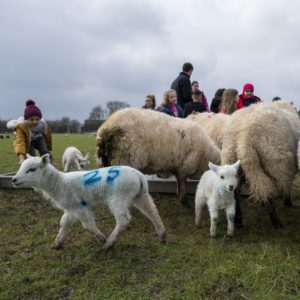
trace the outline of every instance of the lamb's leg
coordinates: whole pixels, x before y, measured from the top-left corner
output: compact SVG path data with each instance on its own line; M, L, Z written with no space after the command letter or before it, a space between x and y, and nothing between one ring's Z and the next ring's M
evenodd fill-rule
M82 211L78 216L82 224L83 228L87 229L88 230L96 236L101 242L105 242L106 241L106 237L97 227L93 213L90 211Z
M52 246L52 248L57 249L59 249L63 247L63 243L67 232L67 228L74 223L75 219L72 215L65 212L62 217L60 221L60 228L55 240Z
M209 210L211 222L210 233L211 237L215 237L216 236L216 232L218 220L219 213L217 209L218 208L213 207L209 207Z
M268 212L270 216L271 221L274 228L279 229L277 228L282 228L283 226L277 215L277 210L275 201L272 199L268 199L270 200L266 203L266 207Z
M64 172L68 172L70 168L70 165L68 161L67 161L64 166Z
M226 208L226 213L228 224L227 231L227 235L229 236L233 236L234 234L234 224L235 210L235 206L233 203Z
M103 247L104 250L107 250L112 247L117 240L119 236L127 227L130 222L131 218L131 217L130 213L128 209L125 205L121 206L121 203L126 203L126 200L121 199L123 200L117 201L116 200L113 204L112 201L109 206L111 211L114 216L116 221L116 225L114 229L107 239Z
M195 223L198 229L199 228L201 227L201 218L203 209L206 203L205 199L200 197L200 199L196 199L195 204Z
M150 219L154 226L160 241L161 242L165 242L166 231L156 207L151 196L147 194L143 194L142 196L134 200L133 205L142 213L149 219Z

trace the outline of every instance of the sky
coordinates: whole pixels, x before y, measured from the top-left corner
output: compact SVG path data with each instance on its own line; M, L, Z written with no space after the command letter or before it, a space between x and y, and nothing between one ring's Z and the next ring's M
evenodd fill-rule
M8 120L23 115L26 99L33 99L42 111L44 119L52 120L67 116L81 122L88 117L93 107L100 105L105 108L106 102L112 100L126 101L133 107L141 107L144 103L145 95L149 93L155 95L159 104L164 91L168 89L179 73L184 62L191 62L195 68L190 80L197 80L208 99L209 105L217 88L236 88L240 93L245 83L252 82L255 88L254 93L264 101L270 102L275 95L290 101L300 110L300 38L300 0L254 0L250 1L238 0L168 0L160 1L128 0L21 0L0 0L0 119Z

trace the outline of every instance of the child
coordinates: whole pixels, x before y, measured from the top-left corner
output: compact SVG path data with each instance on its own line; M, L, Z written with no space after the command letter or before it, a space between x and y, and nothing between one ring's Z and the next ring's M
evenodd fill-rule
M156 109L161 112L162 112L174 117L179 117L183 118L184 117L184 113L180 106L178 105L177 104L177 95L175 90L172 89L165 91L161 105Z
M42 114L39 108L35 104L34 100L28 100L26 103L26 107L24 112L24 116L19 118L16 120L12 120L7 123L7 128L15 130L15 136L14 145L15 151L19 159L20 165L26 158L26 154L30 154L31 156L35 156L35 150L38 150L41 156L49 152L52 164L53 160L50 150L52 150L52 145L51 132L44 119L42 119Z
M193 102L189 102L185 104L184 113L185 117L194 112L205 112L206 110L204 105L202 96L203 96L202 92L200 90L196 90L198 91L192 92L192 96Z
M149 95L146 95L145 101L145 105L141 108L155 110L156 102L155 96L151 94L147 94Z

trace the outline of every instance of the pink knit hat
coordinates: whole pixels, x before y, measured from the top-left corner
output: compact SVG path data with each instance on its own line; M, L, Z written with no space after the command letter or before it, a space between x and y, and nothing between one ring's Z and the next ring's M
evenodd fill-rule
M35 116L39 116L37 117L42 118L42 114L39 108L36 106L34 101L32 100L27 100L26 103L26 107L24 113L24 119L26 120L31 117Z

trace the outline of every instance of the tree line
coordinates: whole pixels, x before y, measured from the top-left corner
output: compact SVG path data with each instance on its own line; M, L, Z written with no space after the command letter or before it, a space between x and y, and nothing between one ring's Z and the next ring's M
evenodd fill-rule
M72 119L66 116L62 117L61 119L53 120L46 120L46 121L50 127L52 132L57 133L70 133L91 132L96 131L109 115L116 111L131 106L127 102L123 101L113 100L106 103L106 108L104 108L100 105L93 107L90 113L88 118L81 124L78 120ZM0 120L0 133L4 133L9 131L6 126L7 120Z

